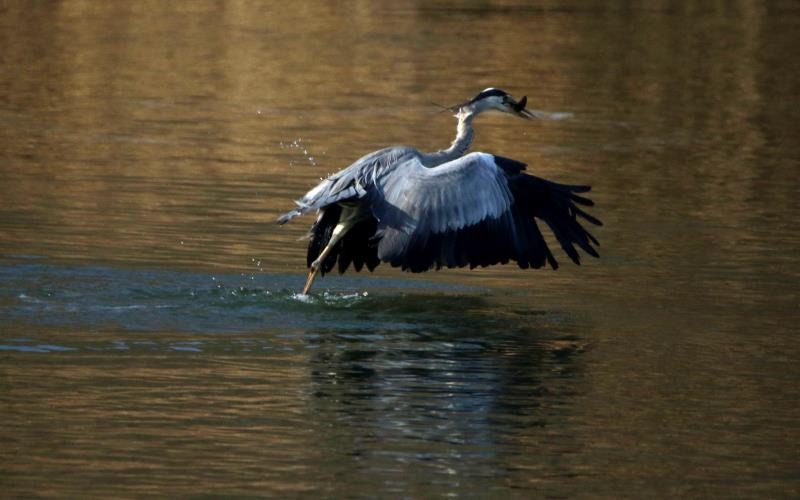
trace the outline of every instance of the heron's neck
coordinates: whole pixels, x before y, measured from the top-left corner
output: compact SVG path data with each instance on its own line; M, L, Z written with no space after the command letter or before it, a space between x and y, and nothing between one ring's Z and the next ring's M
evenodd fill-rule
M425 165L429 167L434 167L441 164L458 158L464 155L468 150L472 142L474 135L474 130L472 125L472 121L475 115L470 111L461 110L458 115L457 135L449 148L425 155Z

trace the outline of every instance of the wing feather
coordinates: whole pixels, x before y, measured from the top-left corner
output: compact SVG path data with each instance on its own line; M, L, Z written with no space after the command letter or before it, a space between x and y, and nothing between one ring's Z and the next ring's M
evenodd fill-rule
M581 263L576 246L592 256L599 256L591 244L598 245L597 240L577 222L577 216L599 226L601 222L577 206L593 206L592 200L575 194L589 191L589 186L559 184L522 173L526 165L516 161L483 153L473 153L434 168L426 168L417 157L397 164L378 178L367 197L373 215L377 221L377 255L381 260L414 272L443 267L486 266L513 260L522 268L539 268L548 264L554 269L559 266L534 219L539 218L546 223L569 258L576 263Z
M335 247L322 266L322 273L330 272L338 261L339 273L351 266L359 271L365 264L370 271L382 261L413 272L444 267L485 266L513 261L521 268L559 267L543 236L537 220L547 225L566 254L574 263L580 263L579 249L596 258L598 240L582 226L579 219L595 225L603 224L580 207L594 206L592 200L577 194L589 192L590 186L560 184L523 173L525 163L481 153L473 153L434 168L425 168L418 153L398 148L376 153L356 162L349 173L337 173L305 196L297 210L283 216L288 219L311 208L321 208L320 216L312 229L308 258L310 263L329 241L331 230L339 220L341 209L338 202L346 200L363 204L371 216L359 221Z
M458 230L477 223L486 218L496 218L507 211L513 200L503 174L494 163L491 154L473 153L434 168L427 168L416 158L397 164L393 170L376 181L377 190L372 199L372 208L381 229L399 231L406 234L439 233Z
M373 182L382 170L406 159L420 156L417 150L404 146L395 146L376 151L362 157L346 168L322 180L313 188L294 203L299 207L279 216L277 222L282 225L296 217L350 198L361 198L366 195L366 186Z

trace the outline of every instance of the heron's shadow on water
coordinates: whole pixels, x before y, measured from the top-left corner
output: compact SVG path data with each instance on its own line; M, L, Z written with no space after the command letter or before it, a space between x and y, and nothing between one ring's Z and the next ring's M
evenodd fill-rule
M348 308L348 316L358 321L350 327L321 328L307 331L307 346L313 350L310 366L317 411L332 422L337 422L354 433L373 433L377 437L409 432L416 437L451 442L491 443L512 426L545 427L556 406L563 411L581 383L581 356L587 346L578 333L583 327L582 322L566 314L532 310L512 304L501 307L494 296L468 295L407 294L400 297L373 298Z

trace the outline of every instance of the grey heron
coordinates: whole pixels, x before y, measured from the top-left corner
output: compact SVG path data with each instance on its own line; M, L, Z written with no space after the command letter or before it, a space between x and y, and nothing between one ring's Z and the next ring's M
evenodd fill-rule
M501 156L480 152L467 153L474 136L473 119L483 112L495 110L528 119L543 117L546 113L526 109L527 97L517 100L503 90L489 87L465 103L449 108L458 120L456 137L449 148L428 154L404 145L386 148L363 156L348 167L326 178L295 202L298 207L280 216L277 221L280 225L313 210L319 213L310 231L307 258L309 273L302 293L307 294L318 274L330 272L338 261L338 271L343 274L351 264L357 272L365 266L371 271L382 262L413 272L445 267L484 266L515 261L520 268L540 268L548 264L555 270L558 265L537 224L536 218L546 223L569 258L578 265L581 260L576 246L591 256L599 257L593 245L600 244L581 224L578 217L599 227L602 223L579 207L593 205L592 201L578 194L590 191L590 186L561 184L523 173L527 164Z

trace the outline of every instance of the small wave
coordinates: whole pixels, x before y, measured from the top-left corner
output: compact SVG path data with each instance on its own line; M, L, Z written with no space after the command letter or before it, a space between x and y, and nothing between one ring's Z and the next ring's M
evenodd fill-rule
M11 351L33 353L65 352L74 351L77 349L68 347L50 344L26 345L19 344L21 345L0 345L0 351Z
M338 293L327 291L320 294L313 294L291 293L289 298L300 303L311 304L338 305L344 305L349 306L361 302L370 295L367 291L350 293Z

